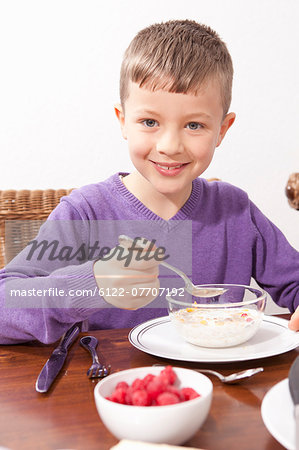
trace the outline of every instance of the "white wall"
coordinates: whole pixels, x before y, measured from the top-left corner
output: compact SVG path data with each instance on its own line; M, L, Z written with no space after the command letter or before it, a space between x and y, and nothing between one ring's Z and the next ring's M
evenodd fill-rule
M216 154L214 162L204 175L219 177L246 190L255 202L283 231L293 246L299 249L299 213L289 207L284 191L289 174L299 170L299 132L298 121L299 87L298 28L299 8L298 0L251 0L246 2L238 0L111 0L107 1L69 0L0 0L0 134L1 166L0 189L75 187L105 179L118 170L132 170L125 144L122 140L112 107L118 99L118 80L121 57L130 40L138 30L154 22L180 18L194 19L214 27L227 44L234 60L235 74L232 109L237 113L237 120Z

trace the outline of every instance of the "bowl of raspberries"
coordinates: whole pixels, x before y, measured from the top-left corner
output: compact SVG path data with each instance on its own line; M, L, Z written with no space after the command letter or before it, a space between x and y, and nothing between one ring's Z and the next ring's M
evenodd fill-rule
M202 425L207 417L211 405L213 386L209 378L198 372L188 369L169 366L151 366L126 370L117 372L100 381L96 386L94 392L96 406L101 420L111 433L119 439L128 439L141 441L179 445L190 439Z

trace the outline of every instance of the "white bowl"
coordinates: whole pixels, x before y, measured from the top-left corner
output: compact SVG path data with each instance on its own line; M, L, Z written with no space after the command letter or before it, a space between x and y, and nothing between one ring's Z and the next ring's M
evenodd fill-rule
M181 368L173 368L178 378L174 386L179 387L191 387L199 393L200 397L177 404L162 406L135 406L119 404L106 399L105 396L110 396L118 382L125 381L130 384L137 378L143 378L148 374L158 375L164 367L155 367L149 366L121 371L113 374L102 380L96 385L94 392L96 406L101 419L112 434L119 439L127 439L158 443L179 445L190 439L202 425L206 418L210 409L213 387L212 383L208 377L193 370Z
M224 284L216 284L214 285L201 285L202 288L219 288L223 289L223 293L210 298L193 296L187 292L180 292L173 295L167 295L168 307L169 316L177 331L186 341L202 347L221 348L235 346L245 342L255 335L261 324L266 303L266 292L263 290L244 285Z

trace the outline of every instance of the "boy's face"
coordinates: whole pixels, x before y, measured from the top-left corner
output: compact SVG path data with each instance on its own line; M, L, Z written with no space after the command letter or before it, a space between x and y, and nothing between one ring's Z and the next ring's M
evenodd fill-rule
M125 112L119 104L114 108L121 125L123 135L128 141L130 156L133 163L140 175L151 184L151 188L165 195L174 195L185 194L189 196L191 191L192 181L203 173L211 162L215 149L221 142L228 129L234 121L235 116L232 112L224 118L219 85L215 82L210 82L196 95L190 94L172 93L162 90L152 91L139 87L137 83L130 82L129 95L124 105Z

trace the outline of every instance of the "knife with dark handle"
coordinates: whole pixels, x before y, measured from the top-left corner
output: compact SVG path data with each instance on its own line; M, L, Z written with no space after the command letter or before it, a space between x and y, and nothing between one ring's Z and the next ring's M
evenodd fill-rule
M288 380L289 378L289 388L290 392L294 405L294 412L296 424L296 450L299 450L299 356L297 356L297 357L290 368Z
M62 337L58 347L56 347L42 369L37 379L36 384L36 391L42 393L47 392L63 366L67 355L68 349L74 341L79 334L80 330L80 324L74 324Z

